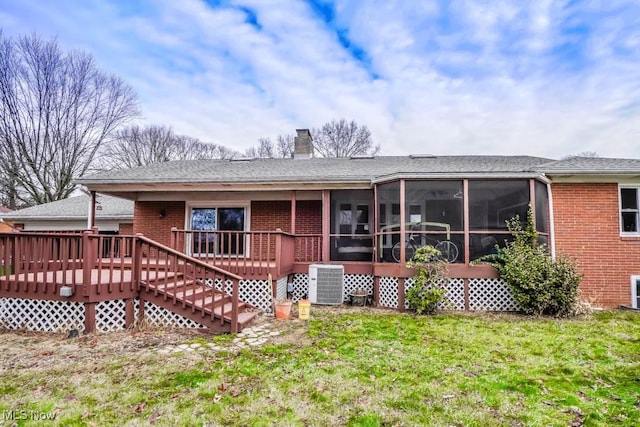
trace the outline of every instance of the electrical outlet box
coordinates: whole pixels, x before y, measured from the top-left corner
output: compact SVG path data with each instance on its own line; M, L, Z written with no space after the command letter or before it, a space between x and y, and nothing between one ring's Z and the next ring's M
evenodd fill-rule
M73 287L67 286L62 286L60 289L60 296L65 297L69 297L73 296L74 292Z

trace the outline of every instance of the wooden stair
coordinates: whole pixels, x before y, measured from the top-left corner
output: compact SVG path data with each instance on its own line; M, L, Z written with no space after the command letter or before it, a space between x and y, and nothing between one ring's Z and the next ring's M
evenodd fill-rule
M213 333L229 333L233 331L232 324L232 314L233 308L231 295L207 285L201 281L184 277L179 273L170 273L166 276L147 281L141 280L140 299L157 305L177 314L192 320L202 325ZM247 303L239 301L237 312L237 333L243 330L260 313L256 308Z

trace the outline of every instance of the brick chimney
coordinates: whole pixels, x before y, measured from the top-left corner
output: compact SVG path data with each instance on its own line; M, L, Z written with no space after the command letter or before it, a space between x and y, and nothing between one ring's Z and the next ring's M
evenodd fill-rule
M294 159L308 159L313 157L314 147L313 149L312 138L309 129L296 129L297 136L294 139Z

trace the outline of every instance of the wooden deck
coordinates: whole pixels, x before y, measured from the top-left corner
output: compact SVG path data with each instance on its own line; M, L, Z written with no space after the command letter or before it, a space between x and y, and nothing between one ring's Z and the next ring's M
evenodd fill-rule
M148 301L201 324L216 332L238 332L257 314L250 305L239 300L239 283L242 277L234 273L194 258L141 236L105 236L86 231L83 235L34 233L10 233L0 234L0 259L3 267L0 279L0 297L80 302L85 304L85 330L92 331L95 326L95 303L108 300L125 300L129 319L133 300L139 297L142 306ZM272 263L260 263L260 265L235 265L239 269L269 269ZM195 292L179 294L168 290L190 286ZM61 292L63 287L71 288Z

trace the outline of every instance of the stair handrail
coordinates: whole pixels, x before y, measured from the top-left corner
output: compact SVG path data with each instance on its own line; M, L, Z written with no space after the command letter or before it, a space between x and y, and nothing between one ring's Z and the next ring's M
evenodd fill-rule
M137 233L135 246L136 248L132 266L133 274L133 278L135 285L139 288L140 283L142 252L141 247L143 242L147 244L150 248L154 247L176 257L176 259L182 259L202 268L205 270L212 271L224 276L232 281L231 306L231 333L237 333L239 328L238 322L239 294L239 282L243 278L235 274L194 258L184 253L155 241L146 237L140 233Z

